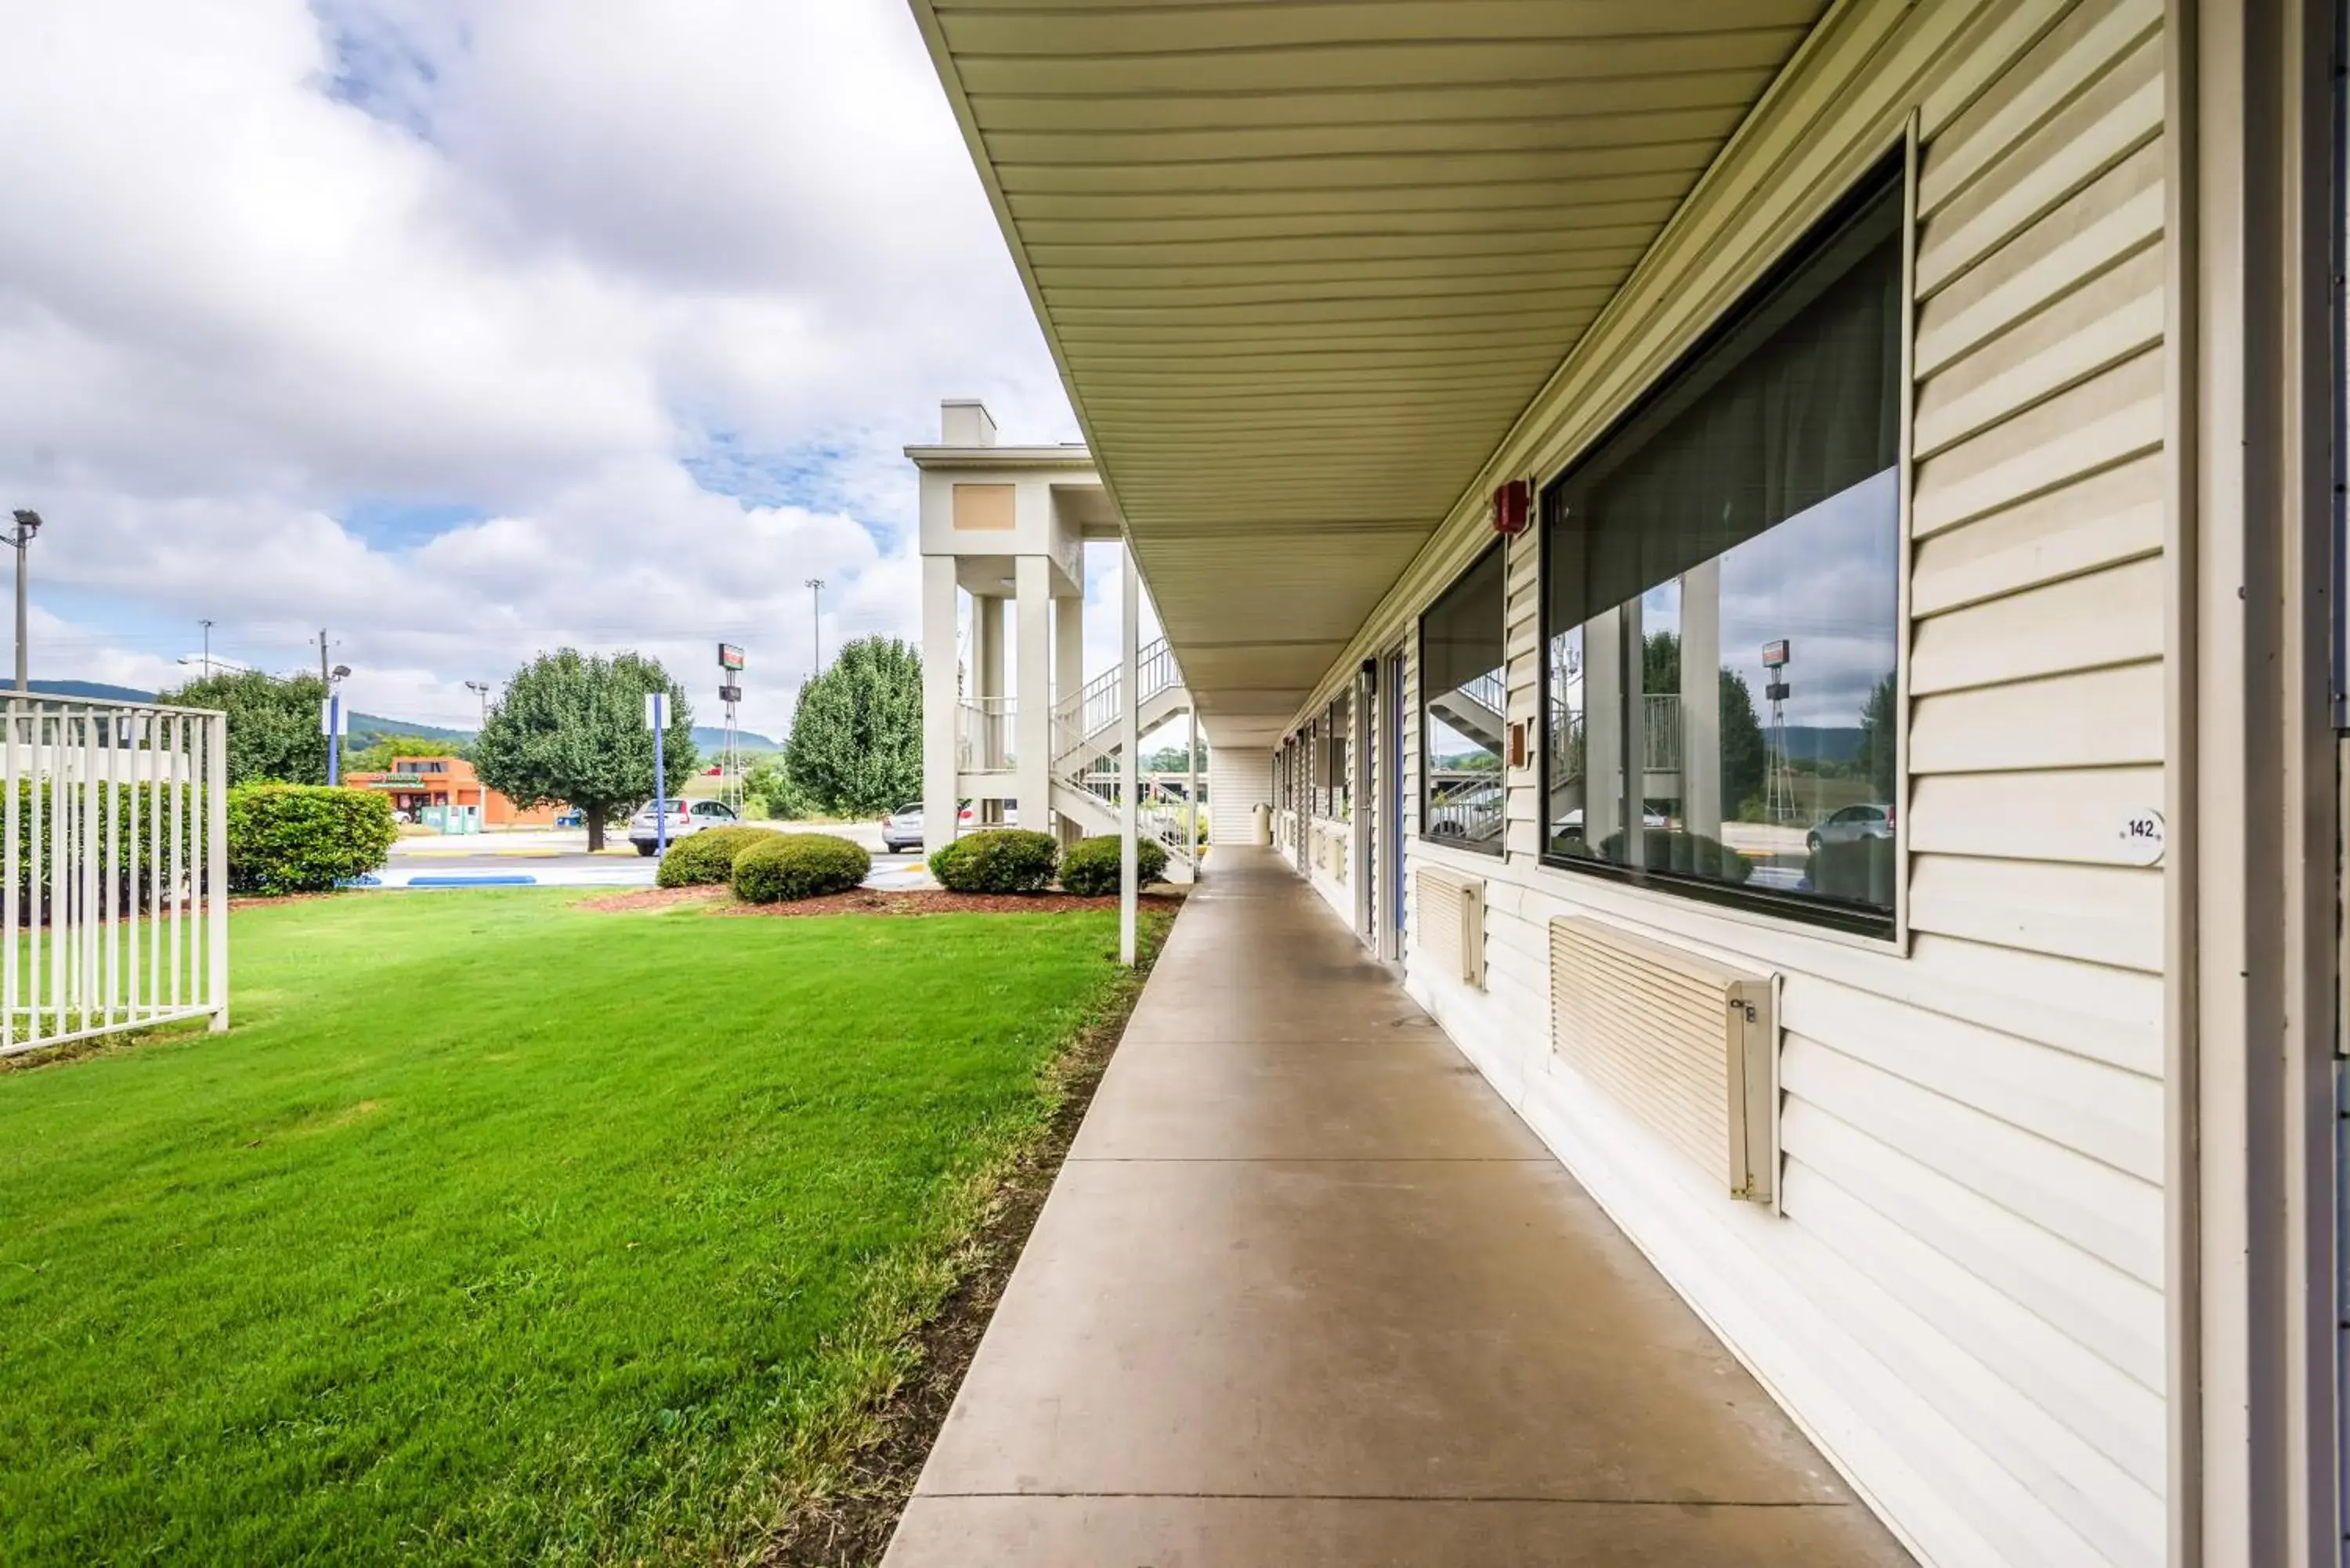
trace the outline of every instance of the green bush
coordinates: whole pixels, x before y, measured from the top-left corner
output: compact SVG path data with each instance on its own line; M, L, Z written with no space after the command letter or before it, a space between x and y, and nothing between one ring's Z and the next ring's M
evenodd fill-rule
M709 886L729 882L736 857L745 847L774 836L765 830L746 826L709 827L672 842L660 863L656 881L662 888Z
M747 902L764 903L796 900L854 888L871 872L868 852L850 840L826 834L760 832L757 841L742 848L733 859L731 881L734 895Z
M1807 857L1806 876L1810 890L1831 898L1889 908L1894 902L1895 863L1894 840L1887 836L1824 845Z
M270 895L326 890L381 867L398 834L388 795L366 789L293 784L252 784L231 789L226 806L230 891Z
M1752 875L1752 863L1746 856L1710 836L1685 831L1648 828L1642 836L1645 868L1702 877L1714 881L1742 885ZM1607 836L1599 847L1596 857L1619 865L1627 864L1625 834L1620 830ZM1589 856L1579 839L1555 845L1564 853Z
M1061 861L1061 885L1066 892L1084 897L1100 897L1118 892L1122 871L1120 840L1112 835L1082 839L1068 849ZM1146 884L1163 878L1169 859L1163 847L1154 839L1138 838L1138 883Z
M1021 893L1040 891L1053 880L1058 859L1058 847L1052 836L1036 831L998 827L960 836L930 857L931 874L948 890L969 893Z

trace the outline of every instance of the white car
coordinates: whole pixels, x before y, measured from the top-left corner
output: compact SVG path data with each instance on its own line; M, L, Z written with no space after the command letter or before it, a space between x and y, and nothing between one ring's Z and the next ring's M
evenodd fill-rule
M1807 848L1816 855L1825 846L1869 839L1887 839L1893 836L1895 823L1895 806L1885 803L1865 803L1846 806L1814 826L1806 836Z
M681 800L667 801L666 839L673 842L707 827L737 825L741 820L730 807L718 800ZM662 835L660 818L650 804L634 814L629 822L629 839L641 857L657 854Z
M885 852L895 854L920 850L924 846L923 806L919 801L901 805L880 821L881 837ZM959 805L958 831L970 831L975 825L975 811L967 800ZM1017 826L1018 818L1016 805L1009 805L1005 812L1005 826Z

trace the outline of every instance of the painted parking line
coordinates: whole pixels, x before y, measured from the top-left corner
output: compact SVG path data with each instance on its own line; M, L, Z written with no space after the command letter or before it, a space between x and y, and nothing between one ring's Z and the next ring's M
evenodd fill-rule
M438 874L411 877L404 885L411 888L427 888L494 887L509 886L536 886L538 878L526 874L484 874L476 875Z

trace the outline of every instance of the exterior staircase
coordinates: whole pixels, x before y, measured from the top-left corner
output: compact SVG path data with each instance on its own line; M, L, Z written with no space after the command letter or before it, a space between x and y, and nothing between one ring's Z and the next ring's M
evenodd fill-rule
M1053 720L1053 809L1094 835L1114 835L1120 830L1120 732L1125 697L1120 670L1115 665L1056 706ZM1168 855L1170 879L1188 882L1196 875L1199 859L1194 826L1196 813L1181 791L1159 781L1145 781L1138 803L1138 833L1158 841ZM1145 734L1191 707L1191 700L1164 639L1153 642L1139 651L1137 734Z

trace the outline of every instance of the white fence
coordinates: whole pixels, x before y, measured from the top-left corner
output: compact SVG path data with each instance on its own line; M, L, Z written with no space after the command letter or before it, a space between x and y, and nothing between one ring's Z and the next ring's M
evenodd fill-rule
M216 1031L228 1025L225 717L221 713L91 699L25 698L0 691L6 728L0 741L0 848L10 872L0 885L0 1056L180 1021L207 1017Z

